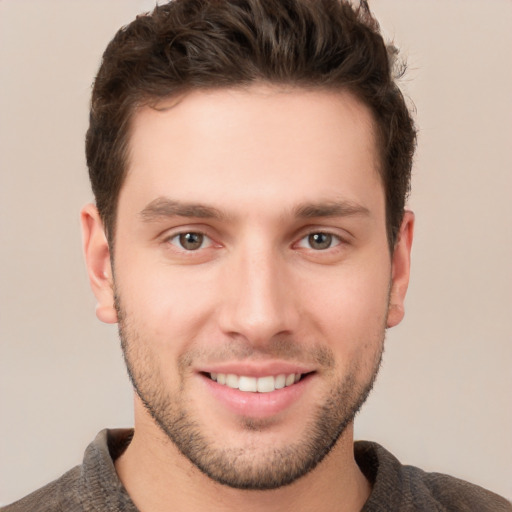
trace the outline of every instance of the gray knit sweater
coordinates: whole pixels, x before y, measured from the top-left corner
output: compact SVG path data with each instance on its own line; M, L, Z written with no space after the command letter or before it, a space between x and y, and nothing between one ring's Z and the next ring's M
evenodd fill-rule
M512 512L512 505L501 497L482 488L452 477L437 473L427 473L415 467L402 465L394 456L376 443L358 442L354 444L356 461L374 488L361 512L410 512L415 511L442 512L446 511L497 512ZM102 430L85 451L83 463L67 472L63 476L15 503L2 508L0 512L138 512L117 476L113 462L127 447L133 434L132 430Z

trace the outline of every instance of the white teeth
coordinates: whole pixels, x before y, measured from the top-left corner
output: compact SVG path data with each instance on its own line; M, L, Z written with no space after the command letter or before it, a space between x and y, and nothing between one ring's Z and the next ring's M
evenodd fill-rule
M242 391L251 392L255 392L258 390L257 387L257 379L254 377L240 376L238 389Z
M234 374L210 373L211 379L223 385L246 392L255 392L266 393L292 385L300 380L302 374L282 374L275 376L266 376L258 378L247 376L238 376Z
M286 376L285 386L289 386L293 384L294 384L295 380L295 374L291 374Z
M236 389L238 389L239 385L239 379L237 375L231 374L227 374L226 377L226 385L231 388Z
M286 375L282 374L281 374L275 377L275 388L277 389L281 389L285 387L286 383Z
M275 390L275 378L272 376L267 376L269 377L264 377L257 379L257 391L261 393L271 392Z

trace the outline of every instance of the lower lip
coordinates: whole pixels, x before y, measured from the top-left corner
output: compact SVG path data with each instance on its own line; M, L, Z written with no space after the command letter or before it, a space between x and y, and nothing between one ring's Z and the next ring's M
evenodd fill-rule
M267 418L278 414L284 411L290 407L301 398L313 378L313 374L308 374L298 382L290 386L281 389L266 393L250 392L245 392L220 384L204 375L200 375L207 388L214 398L230 411L235 414L246 417L257 418Z

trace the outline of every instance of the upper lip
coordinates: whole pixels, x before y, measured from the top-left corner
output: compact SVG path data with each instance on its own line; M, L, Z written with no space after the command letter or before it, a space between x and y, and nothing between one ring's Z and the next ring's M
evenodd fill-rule
M280 361L270 361L265 363L257 362L230 362L207 365L197 368L197 372L202 373L213 373L230 374L254 377L275 376L283 374L300 374L311 373L315 369L306 365L296 363Z

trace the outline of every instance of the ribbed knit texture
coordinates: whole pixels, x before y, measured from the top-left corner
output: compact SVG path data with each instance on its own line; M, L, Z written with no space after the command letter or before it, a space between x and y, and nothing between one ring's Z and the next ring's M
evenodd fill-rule
M512 505L503 498L480 487L446 475L437 473L427 473L415 467L402 465L394 456L376 443L361 441L355 443L355 455L357 463L373 486L372 492L361 512L411 512L415 511L438 512L512 512ZM102 430L86 449L82 465L75 467L56 480L15 503L2 508L0 512L138 512L117 476L113 462L127 447L133 435L132 429Z

